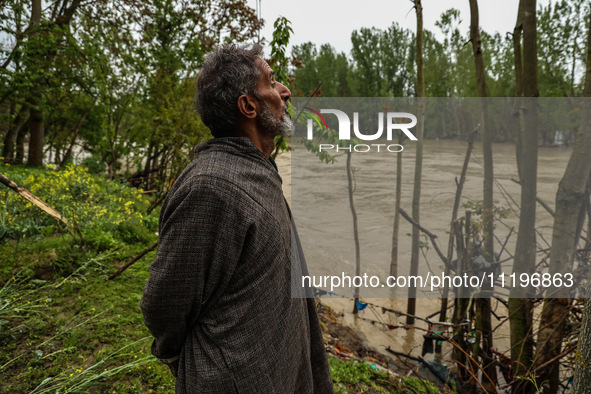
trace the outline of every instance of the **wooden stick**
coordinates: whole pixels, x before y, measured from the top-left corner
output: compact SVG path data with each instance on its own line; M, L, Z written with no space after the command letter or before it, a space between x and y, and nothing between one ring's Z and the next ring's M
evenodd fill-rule
M105 279L107 281L112 279L118 276L119 275L129 267L133 264L139 260L148 253L155 249L158 245L158 241L156 241L156 242L136 256L131 260L130 261L120 268L114 273Z
M59 221L67 225L67 220L57 211L51 207L42 200L36 196L26 189L18 185L2 174L0 172L0 183L2 183L22 197L35 205L45 212Z
M435 241L437 236L426 229L413 219L400 207L399 211L402 216L414 226L424 233L428 236L435 250L439 256L446 266L449 266L449 263L447 259L443 254L439 247Z

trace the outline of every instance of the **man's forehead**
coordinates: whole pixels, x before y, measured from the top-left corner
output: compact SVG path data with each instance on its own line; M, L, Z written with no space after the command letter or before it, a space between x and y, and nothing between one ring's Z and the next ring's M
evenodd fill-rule
M271 73L272 71L271 67L269 65L266 61L261 58L259 58L258 61L259 65L266 75L267 74Z

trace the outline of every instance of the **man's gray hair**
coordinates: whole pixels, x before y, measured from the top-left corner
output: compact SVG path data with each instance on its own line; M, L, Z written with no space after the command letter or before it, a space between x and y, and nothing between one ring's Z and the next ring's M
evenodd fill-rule
M235 135L238 117L237 98L244 94L251 94L256 96L256 86L261 73L261 68L257 63L257 59L262 59L263 49L261 45L255 44L250 48L233 45L223 45L207 56L198 77L197 86L197 101L196 106L203 122L211 131L214 137L228 136Z

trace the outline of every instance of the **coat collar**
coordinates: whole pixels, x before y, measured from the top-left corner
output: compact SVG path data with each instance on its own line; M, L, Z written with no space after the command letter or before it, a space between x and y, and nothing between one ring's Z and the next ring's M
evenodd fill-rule
M198 145L195 149L195 156L203 153L207 151L219 151L234 154L247 155L253 159L262 162L267 166L271 166L274 170L278 172L278 169L276 164L272 157L267 158L248 137L243 137L233 136L231 137L220 137L212 139Z

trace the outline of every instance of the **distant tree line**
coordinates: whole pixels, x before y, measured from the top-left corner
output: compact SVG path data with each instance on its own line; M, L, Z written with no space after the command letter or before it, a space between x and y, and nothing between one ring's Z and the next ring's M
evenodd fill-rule
M399 97L416 96L416 66L414 62L416 41L416 32L401 27L395 22L385 30L374 28L362 28L353 32L351 36L352 49L349 54L339 53L329 44L317 45L311 42L295 46L292 51L294 84L293 91L296 96L309 96L322 81L321 94L328 97ZM584 81L586 28L589 15L589 8L584 0L562 0L537 8L539 89L541 97L578 97L582 94ZM459 26L462 20L459 10L453 8L444 12L436 23L440 34L424 30L425 97L478 97L478 92L468 25L460 31ZM513 97L515 93L515 77L512 32L496 32L492 34L482 31L481 35L486 73L486 82L489 97Z

